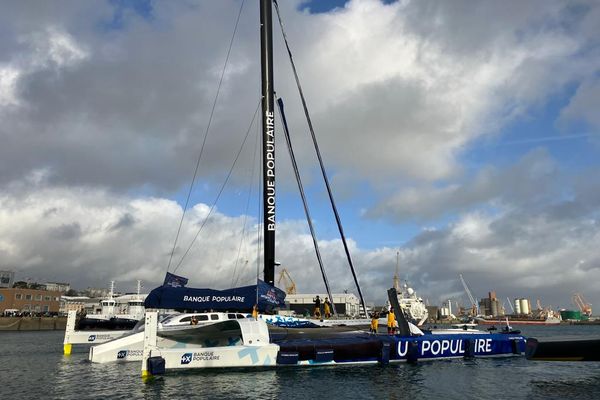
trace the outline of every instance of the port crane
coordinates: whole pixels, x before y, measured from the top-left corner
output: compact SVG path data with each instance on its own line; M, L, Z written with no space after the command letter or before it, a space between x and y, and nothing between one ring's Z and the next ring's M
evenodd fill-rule
M508 296L507 298L506 298L512 312L512 314L515 314L515 311L511 301L510 300Z
M572 300L575 305L579 308L582 313L588 316L588 317L592 315L592 309L591 304L588 303L584 300L583 296L579 293L574 293L572 297Z
M467 285L462 275L463 274L459 274L460 279L463 286L471 303L472 308L471 309L471 314L473 314L476 316L480 315L479 314L479 308L477 303Z
M296 285L286 268L283 268L280 272L277 282L277 286L281 287L280 283L283 281L286 294L296 294Z

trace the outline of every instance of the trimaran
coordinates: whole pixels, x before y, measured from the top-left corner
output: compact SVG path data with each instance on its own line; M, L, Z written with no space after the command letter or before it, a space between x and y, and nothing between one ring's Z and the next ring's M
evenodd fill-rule
M232 311L250 311L256 304L261 312L268 312L284 306L285 293L274 286L275 252L275 122L272 47L272 5L278 3L274 0L260 0L263 155L263 177L264 281L259 281L257 285L220 291L165 285L153 290L145 300L146 314L143 330L91 349L90 359L95 352L98 360L141 359L142 376L147 377L175 369L336 365L341 364L386 364L392 362L471 357L522 355L525 349L525 338L521 335L472 331L437 333L421 331L406 320L398 303L398 297L394 287L387 292L399 323L399 333L394 335L371 334L348 327L285 328L268 325L263 319L249 317ZM177 323L170 330L164 320L159 321L159 308L213 311L198 313L205 321L196 325ZM280 103L285 135L289 141L283 108ZM363 305L362 294L358 288Z

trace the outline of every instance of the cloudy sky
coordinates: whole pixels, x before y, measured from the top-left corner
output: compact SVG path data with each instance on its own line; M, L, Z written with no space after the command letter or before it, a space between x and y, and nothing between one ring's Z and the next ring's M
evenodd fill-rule
M457 276L462 272L476 298L496 289L499 298L527 297L545 306L572 308L571 295L580 291L590 303L600 305L600 84L600 4L596 1L480 1L282 0L280 9L367 303L382 303L395 271L398 252L400 274L432 305L449 298L469 304ZM106 287L114 279L119 290L132 291L138 278L148 289L161 282L167 269L189 277L192 286L221 288L251 283L256 275L259 214L256 144L258 129L254 114L260 98L258 8L255 1L60 0L39 2L5 0L0 18L0 269L15 270L19 279L71 282L75 288ZM284 101L297 157L306 188L332 291L355 290L319 174L279 28L275 25L275 88ZM278 127L278 208L277 257L304 293L324 290L283 138ZM173 259L168 263L199 154L198 172Z

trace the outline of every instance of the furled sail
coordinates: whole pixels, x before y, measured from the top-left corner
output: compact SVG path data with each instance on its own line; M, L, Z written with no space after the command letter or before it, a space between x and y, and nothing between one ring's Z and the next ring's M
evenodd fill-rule
M250 312L256 303L260 312L268 312L276 308L285 306L285 292L260 280L257 285L253 285L222 290L204 288L174 287L170 285L164 285L153 289L145 299L145 308L152 308L197 311L207 310L244 311Z

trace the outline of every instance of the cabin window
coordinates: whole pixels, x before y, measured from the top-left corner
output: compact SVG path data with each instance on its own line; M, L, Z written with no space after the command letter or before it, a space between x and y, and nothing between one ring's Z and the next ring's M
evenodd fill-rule
M219 318L218 314L211 314L211 320L218 320Z
M236 318L235 314L228 314L227 317L228 315L228 319L236 319Z
M236 316L238 319L242 319L246 317L245 316L241 314L236 314Z
M208 316L209 315L197 315L196 317L198 321L207 321L209 319Z
M180 322L190 322L191 320L191 316L187 317L185 317L180 320Z

